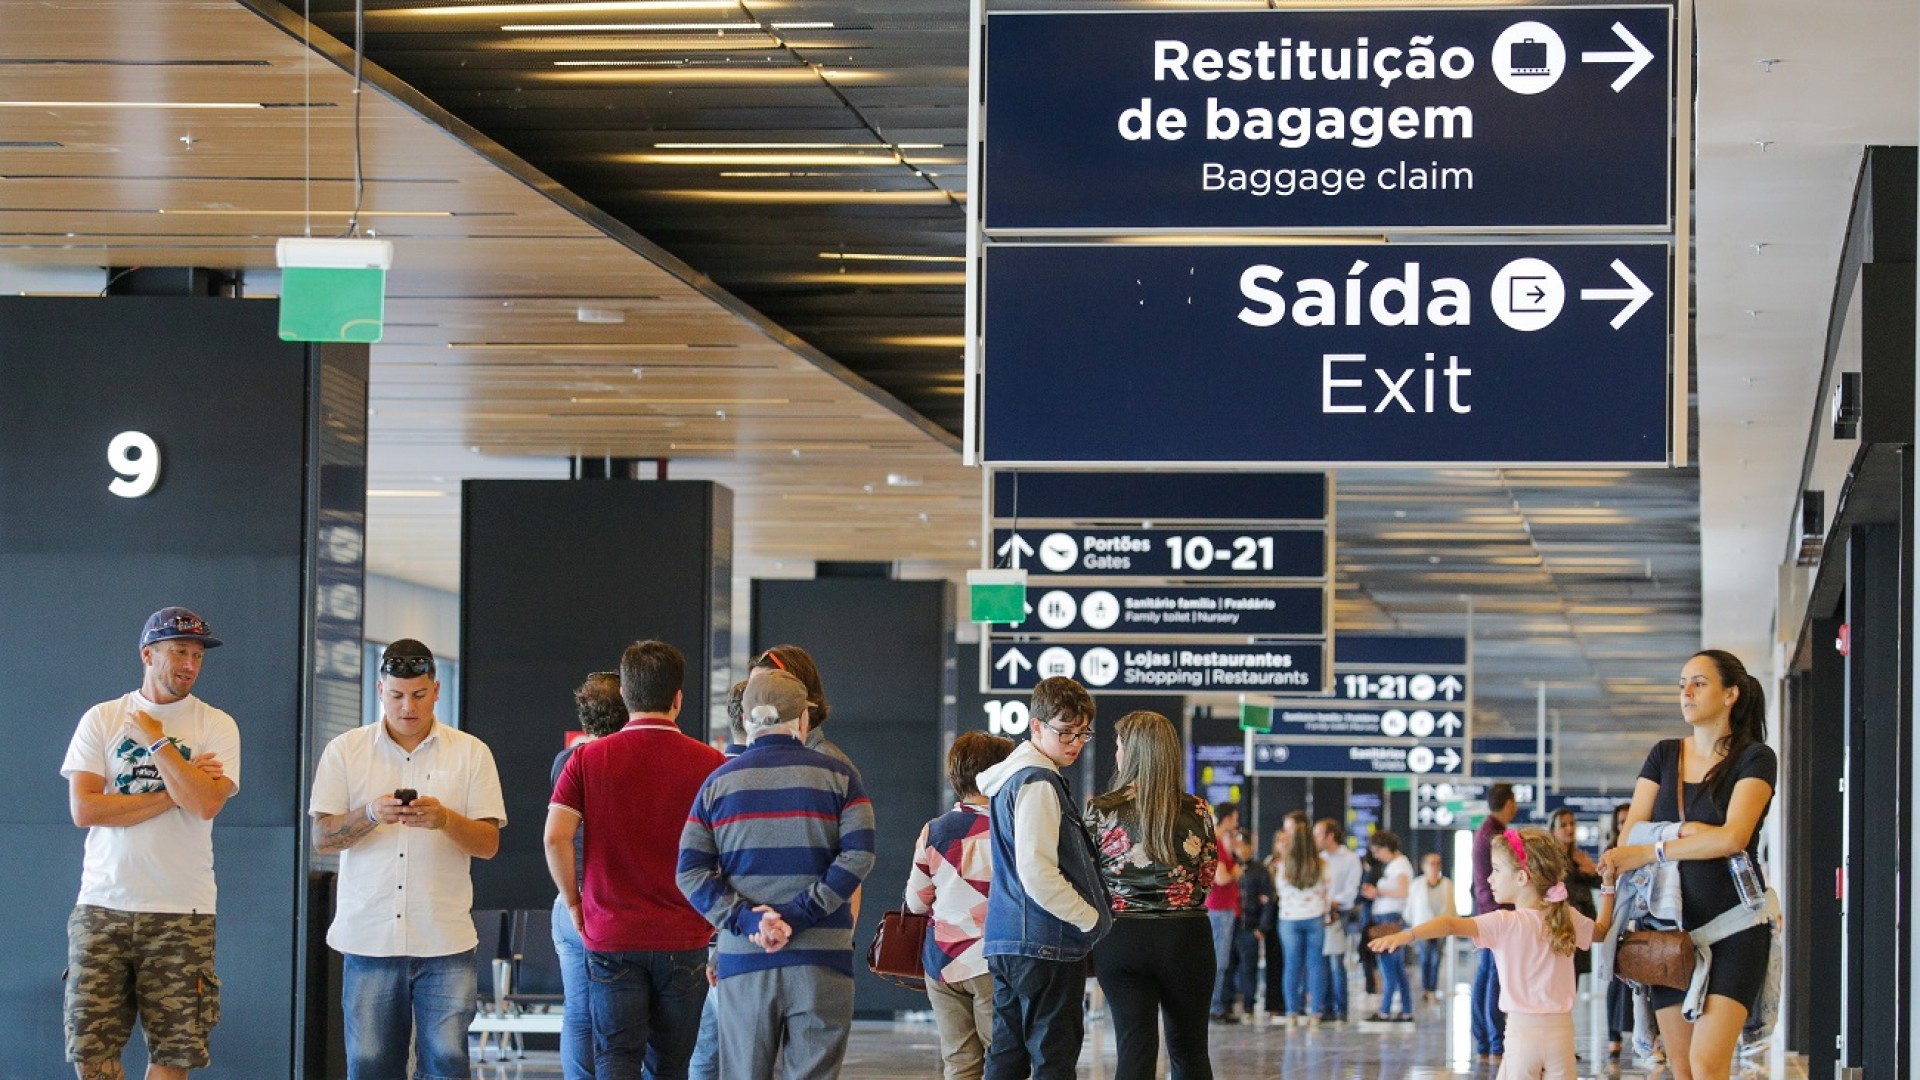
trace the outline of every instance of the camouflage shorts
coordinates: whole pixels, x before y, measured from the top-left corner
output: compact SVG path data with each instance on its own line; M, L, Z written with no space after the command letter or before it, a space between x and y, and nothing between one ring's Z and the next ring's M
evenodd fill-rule
M74 909L68 921L68 967L64 1004L65 1049L68 1062L117 1061L138 1017L144 1034L150 1064L180 1068L202 1068L208 1064L208 1035L219 1020L219 982L214 973L215 917L211 914L132 913L82 904Z

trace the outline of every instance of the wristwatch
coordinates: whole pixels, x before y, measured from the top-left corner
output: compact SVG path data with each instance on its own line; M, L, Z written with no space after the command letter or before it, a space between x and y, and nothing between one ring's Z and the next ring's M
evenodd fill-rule
M1654 849L1656 861L1661 864L1665 864L1667 860L1664 849L1665 843L1664 839L1654 843Z

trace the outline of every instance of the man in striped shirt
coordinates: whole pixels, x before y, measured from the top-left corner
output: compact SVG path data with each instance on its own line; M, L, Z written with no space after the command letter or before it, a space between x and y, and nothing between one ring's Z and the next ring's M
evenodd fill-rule
M749 749L713 773L697 794L681 837L677 881L692 905L720 930L716 972L724 990L719 1003L719 1072L730 1077L830 1078L837 1075L846 1047L853 1007L853 926L848 903L874 863L874 821L871 805L852 767L804 747L808 726L807 688L789 673L755 672L742 698Z

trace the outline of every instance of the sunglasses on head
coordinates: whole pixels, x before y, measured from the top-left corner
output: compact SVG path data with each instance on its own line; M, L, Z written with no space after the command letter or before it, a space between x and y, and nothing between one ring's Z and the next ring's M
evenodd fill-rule
M396 657L383 658L379 669L382 675L405 678L409 678L433 674L435 667L434 660L430 657Z
M198 635L205 635L209 633L209 628L205 621L197 616L189 614L174 615L160 624L156 629L164 629L179 633L184 633Z

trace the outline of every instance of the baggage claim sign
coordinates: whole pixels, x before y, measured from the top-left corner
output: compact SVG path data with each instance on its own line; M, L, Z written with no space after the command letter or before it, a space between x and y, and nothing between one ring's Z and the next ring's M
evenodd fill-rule
M983 244L977 317L981 460L999 466L1665 465L1672 446L1673 10L1622 4L1585 8L993 14L987 18ZM1107 243L1101 238L1207 234L1205 245ZM1452 243L1400 242L1419 231L1444 232ZM1497 243L1458 242L1477 232L1503 234Z

